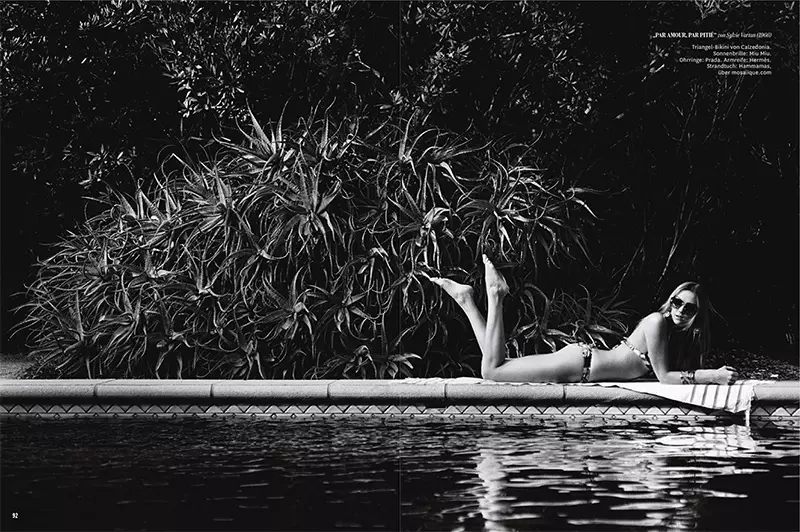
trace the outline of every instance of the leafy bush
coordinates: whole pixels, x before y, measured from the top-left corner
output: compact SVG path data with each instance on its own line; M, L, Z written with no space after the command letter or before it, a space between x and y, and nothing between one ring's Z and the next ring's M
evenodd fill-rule
M793 349L797 336L797 260L763 261L762 256L785 256L785 240L797 241L793 220L797 142L782 132L797 126L797 7L795 3L723 1L629 3L461 2L155 2L114 0L110 2L0 2L2 33L0 104L4 141L2 145L2 332L0 352L16 350L7 339L18 289L30 278L31 264L62 231L100 211L85 212L81 196L97 197L107 184L131 195L136 181L151 195L154 170L170 151L194 165L203 141L248 119L248 106L259 116L278 116L285 104L287 123L306 114L313 102L324 101L336 115L372 116L388 109L396 123L415 112L430 113L430 122L446 129L536 145L536 166L555 168L572 183L606 191L591 204L604 219L586 238L599 266L582 270L576 261L535 281L541 286L560 286L572 293L578 281L594 294L608 286L618 286L637 308L645 308L677 282L696 277L708 286L721 313L729 320L731 341ZM735 32L770 32L772 75L743 80L678 63L686 42L651 38L653 28ZM464 364L431 344L424 371ZM752 305L740 306L738 285L744 272L763 280L752 289ZM546 261L547 250L539 243L531 247ZM481 204L472 203L473 220L480 220ZM458 237L455 214L450 210L451 233ZM461 169L458 177L478 172Z
M363 377L391 378L411 375L421 359L427 376L462 374L468 370L464 338L472 337L468 323L449 299L425 280L426 275L439 274L479 279L478 255L489 252L500 267L529 272L525 277L513 276L514 290L510 301L519 300L521 335L554 346L564 339L611 333L594 325L591 302L569 304L562 295L556 312L552 300L531 297L530 273L562 256L584 253L582 226L592 215L583 199L590 191L573 188L537 169L531 154L515 146L483 145L432 127L415 114L397 126L386 120L365 133L359 120L311 116L286 129L280 120L266 130L254 119L241 144L221 137L217 154L197 166L182 162L182 170L158 176L150 190L138 189L131 198L110 188L104 199L107 208L61 242L55 255L40 263L38 277L31 287L22 328L28 331L37 362L31 376L250 378ZM580 318L580 324L551 341L550 315L561 321ZM615 307L594 309L607 322L618 317Z
M369 28L382 9L369 2L156 2L112 0L67 4L55 2L0 2L3 46L0 52L0 107L4 140L2 144L2 250L4 255L0 352L21 348L7 334L17 318L9 311L19 302L14 295L30 279L31 265L47 251L45 246L98 211L84 212L83 196L98 197L108 185L132 194L138 177L146 190L165 153L179 153L184 159L196 157L203 147L196 138L208 138L247 115L248 104L264 115L277 116L288 98L287 112L294 117L307 113L311 103L327 97L352 106L382 84L380 77L363 71L366 67L356 57L360 48L383 58L392 54L385 49L397 41L388 32Z

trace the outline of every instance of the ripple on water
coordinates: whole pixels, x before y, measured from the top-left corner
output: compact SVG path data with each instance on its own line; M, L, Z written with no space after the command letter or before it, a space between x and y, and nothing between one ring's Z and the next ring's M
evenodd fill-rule
M273 529L331 529L338 524L369 529L557 529L572 527L626 529L736 528L748 514L770 513L763 529L797 529L797 463L800 446L797 431L750 432L734 425L695 428L666 423L561 423L517 426L484 424L396 425L345 422L281 423L247 422L182 424L177 421L104 424L100 420L88 423L3 424L0 439L3 451L3 507L20 507L39 520L33 528L63 528L66 514L73 528L174 528L172 521L152 521L165 506L185 520L181 526L202 529L221 523L232 528L251 528L254 524ZM66 501L65 492L86 496Z

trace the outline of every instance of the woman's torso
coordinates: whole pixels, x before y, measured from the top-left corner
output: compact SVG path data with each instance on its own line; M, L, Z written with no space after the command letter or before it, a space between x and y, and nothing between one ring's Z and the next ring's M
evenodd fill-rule
M598 381L631 380L647 376L653 376L652 370L648 364L649 360L646 341L643 328L637 327L625 340L609 350L596 349L592 361L591 380ZM636 353L634 349L638 350L644 357Z

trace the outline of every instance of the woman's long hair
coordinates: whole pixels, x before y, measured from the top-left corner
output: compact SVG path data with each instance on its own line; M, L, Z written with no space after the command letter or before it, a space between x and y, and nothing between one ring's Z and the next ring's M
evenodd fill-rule
M705 289L698 282L684 282L676 287L665 301L659 308L659 313L668 318L671 312L671 300L683 291L691 291L696 295L698 304L698 312L682 327L671 326L668 345L671 370L689 370L702 368L703 356L708 350L710 346L710 315L713 310Z

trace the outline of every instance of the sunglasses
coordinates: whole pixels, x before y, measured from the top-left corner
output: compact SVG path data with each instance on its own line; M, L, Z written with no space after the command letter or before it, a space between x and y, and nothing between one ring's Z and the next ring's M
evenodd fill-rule
M677 297L673 297L670 301L672 308L676 310L683 310L687 315L692 316L696 314L698 310L698 306L693 303L687 302Z

